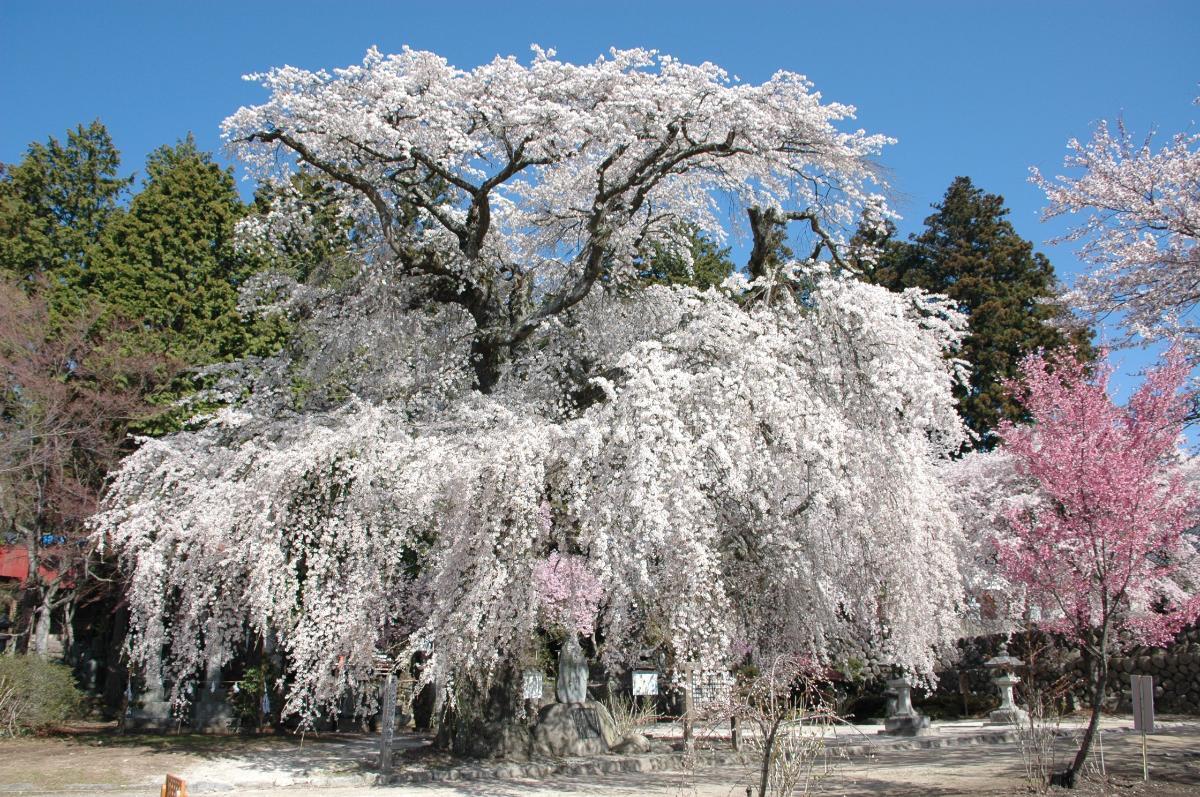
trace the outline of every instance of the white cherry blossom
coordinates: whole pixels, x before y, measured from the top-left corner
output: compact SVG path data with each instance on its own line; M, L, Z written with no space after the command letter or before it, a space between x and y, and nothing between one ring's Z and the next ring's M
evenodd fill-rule
M528 66L508 58L465 72L430 53L406 51L328 75L284 67L262 77L273 97L227 120L230 143L259 173L300 168L327 175L360 229L361 274L334 287L265 276L247 290L246 309L289 314L297 335L277 358L235 364L216 389L239 400L186 431L143 443L114 477L96 532L118 554L130 578L131 652L138 663L160 667L178 691L208 664L226 662L260 635L277 639L293 675L287 709L311 718L347 693L367 694L374 653L429 654L421 677L448 686L486 680L536 645L544 619L534 571L557 552L594 577L601 597L595 635L606 662L629 662L645 644L720 671L747 648L757 657L788 650L828 662L869 647L916 674L932 674L935 647L953 642L961 591L958 525L937 466L964 438L950 391L962 364L947 359L966 323L951 306L915 290L899 294L861 283L838 268L839 233L873 197L870 157L885 139L834 128L852 109L824 103L803 79L783 72L759 87L732 82L714 65L689 66L645 51L618 51L587 66L567 64L540 50ZM729 201L757 211L752 232L758 237L789 220L802 221L814 244L812 258L777 269L760 257L725 292L636 285L634 259L680 235L680 221L722 235L718 217Z

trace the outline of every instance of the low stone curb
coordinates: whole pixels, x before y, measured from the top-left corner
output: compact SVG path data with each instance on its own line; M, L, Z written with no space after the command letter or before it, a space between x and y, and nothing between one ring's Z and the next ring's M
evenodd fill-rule
M686 768L688 761L687 754L680 752L619 756L600 756L586 760L515 762L491 765L466 765L457 767L393 773L386 781L388 785L495 779L542 779L554 776L584 777L624 773L643 773ZM887 750L913 750L1016 742L1017 734L1010 730L996 730L962 736L944 737L882 738L872 742L829 745L830 752L840 755L860 755ZM695 755L695 766L700 767L751 764L753 759L748 755L732 752L701 751Z
M271 781L264 781L260 783L242 782L235 784L207 781L188 782L189 794L206 794L264 788L344 788L358 786L368 786L383 785L384 782L377 773L360 773L283 775Z

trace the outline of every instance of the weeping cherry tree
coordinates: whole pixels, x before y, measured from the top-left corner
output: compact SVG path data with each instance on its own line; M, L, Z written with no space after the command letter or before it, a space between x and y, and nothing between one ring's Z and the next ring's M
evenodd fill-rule
M116 474L95 527L129 574L134 659L161 670L180 695L196 673L231 660L250 640L272 635L288 660L288 711L311 718L350 694L366 694L374 654L423 655L422 679L439 685L452 705L502 679L545 632L549 602L536 575L552 557L567 557L586 577L591 617L572 617L607 664L629 663L648 643L709 670L727 669L737 657L797 653L828 662L868 647L915 674L931 674L935 649L956 631L958 524L940 485L937 464L963 441L951 391L961 365L943 357L960 339L965 322L952 307L915 289L896 294L852 279L839 256L847 233L863 215L889 216L872 160L889 139L841 128L855 109L823 100L803 77L782 71L758 86L740 82L712 64L688 65L650 51L627 49L578 66L537 48L529 64L508 57L465 71L430 52L368 53L362 64L329 73L283 67L258 76L270 97L226 119L225 140L257 178L275 184L269 208L241 225L242 244L268 253L305 239L350 248L359 266L353 275L299 283L282 272L257 278L242 297L246 312L284 314L292 322L293 340L276 358L239 362L219 387L227 406L181 433L144 442ZM694 232L723 242L728 228L749 238L749 259L721 291L645 285L638 265L658 251L688 260ZM289 190L299 174L323 187L321 213ZM788 236L800 259L782 262L779 245Z

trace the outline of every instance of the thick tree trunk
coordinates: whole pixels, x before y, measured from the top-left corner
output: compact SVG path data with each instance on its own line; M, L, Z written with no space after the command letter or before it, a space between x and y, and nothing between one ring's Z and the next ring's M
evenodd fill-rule
M759 797L767 797L770 780L770 776L775 746L781 720L776 719L765 736L763 746L763 758L760 771Z
M64 661L73 666L77 666L81 659L80 651L76 647L76 641L74 627L76 604L75 596L72 591L62 605L62 617L63 655Z
M434 745L461 755L483 758L522 758L527 755L531 738L528 720L521 720L522 698L522 683L520 671L510 665L503 665L488 687L483 688L476 684L460 683L456 692L456 704L442 715Z
M59 584L55 583L41 588L38 596L39 602L34 609L29 646L32 653L45 658L49 653L49 641L55 605L55 598L58 593Z
M49 641L52 617L52 611L48 600L43 600L40 606L35 610L32 637L30 645L31 653L45 658L49 652Z
M129 679L129 673L124 658L123 650L128 627L128 609L124 606L118 606L112 611L113 621L107 636L105 647L105 660L103 690L103 702L107 711L116 712L116 716L123 724L126 705L126 689Z
M16 654L25 654L29 652L35 633L39 607L43 604L43 593L38 565L39 559L38 539L40 535L41 523L35 521L34 528L25 530L25 540L27 560L27 572L21 587L18 614L12 631L16 634L15 643Z
M506 350L501 346L478 335L472 342L470 355L476 376L478 390L482 393L490 394L499 380L506 357Z
M38 602L37 589L26 584L22 589L18 607L16 621L13 626L13 650L18 655L23 655L29 652L33 628L36 618L35 613Z

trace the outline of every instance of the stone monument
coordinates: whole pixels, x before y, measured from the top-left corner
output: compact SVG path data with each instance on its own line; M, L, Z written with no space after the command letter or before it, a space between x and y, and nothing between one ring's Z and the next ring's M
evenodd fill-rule
M218 662L210 661L206 667L204 684L194 706L193 725L194 730L204 733L223 733L229 731L232 720L232 713L226 689L222 685L222 668Z
M911 702L911 686L906 677L902 676L886 681L890 693L888 703L889 712L884 722L885 728L880 733L902 736L916 736L930 734L930 719L916 711Z
M558 674L556 684L556 698L558 703L584 703L587 699L588 665L586 658L575 634L570 634L568 639L561 648L558 660Z
M172 704L165 697L165 689L160 672L156 666L148 670L145 675L144 685L136 699L130 694L130 703L124 723L126 730L167 730L173 725Z
M534 754L548 756L573 756L592 755L609 752L611 747L619 742L614 721L603 704L587 700L588 666L586 657L575 634L569 634L560 651L558 662L558 676L555 687L556 703L542 708L533 731L532 750Z

